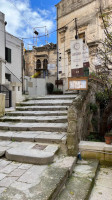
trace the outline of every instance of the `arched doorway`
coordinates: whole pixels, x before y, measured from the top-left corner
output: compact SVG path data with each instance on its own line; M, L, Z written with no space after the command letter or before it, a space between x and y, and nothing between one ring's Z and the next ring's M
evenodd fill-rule
M48 75L47 64L48 66L48 61L49 60L45 59L43 61L43 73L44 77Z

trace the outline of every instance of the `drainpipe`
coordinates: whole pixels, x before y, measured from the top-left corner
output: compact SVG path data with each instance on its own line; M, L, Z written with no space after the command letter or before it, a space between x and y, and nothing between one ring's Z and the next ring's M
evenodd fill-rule
M22 40L21 45L21 63L22 77L22 94L24 94L24 65L23 58L24 60L23 49L24 45Z
M58 88L58 64L59 64L58 60L59 56L58 47L58 6L57 9L57 90Z

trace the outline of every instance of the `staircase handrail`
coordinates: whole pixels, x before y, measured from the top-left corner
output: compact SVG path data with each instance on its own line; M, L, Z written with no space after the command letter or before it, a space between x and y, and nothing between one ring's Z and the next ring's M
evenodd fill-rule
M5 66L10 72L14 77L16 77L17 80L22 83L22 81L12 72L10 71L12 70L10 70Z

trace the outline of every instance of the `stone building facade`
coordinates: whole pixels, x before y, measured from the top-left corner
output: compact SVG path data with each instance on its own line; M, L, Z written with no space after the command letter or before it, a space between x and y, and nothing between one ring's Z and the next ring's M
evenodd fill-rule
M52 69L55 76L57 71L56 67L57 59L57 55L56 44L51 43L41 47L33 47L33 49L31 50L26 50L25 53L24 57L25 59L25 75L28 76L32 76L36 74L37 74L37 78L45 78L48 74L48 67L49 65Z
M89 47L89 52L90 72L94 70L95 70L95 66L99 65L98 62L96 58L96 47L98 46L98 42L104 38L104 32L103 28L102 23L100 8L107 13L111 13L112 11L112 1L110 0L62 0L56 5L57 9L57 24L58 34L57 38L58 42L57 41L59 56L58 54L58 61L59 71L61 71L61 73L59 73L59 78L64 80L63 81L64 87L64 91L68 89L68 77L71 77L71 41L76 39L75 38L76 33L75 24L75 18L77 18L78 33L78 37L83 39L87 44ZM62 59L59 59L60 55Z

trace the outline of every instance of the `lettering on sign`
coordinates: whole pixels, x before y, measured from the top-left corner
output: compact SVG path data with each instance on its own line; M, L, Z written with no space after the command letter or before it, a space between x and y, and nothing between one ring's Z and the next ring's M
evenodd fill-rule
M83 78L68 78L68 89L71 90L87 90L88 88L88 79L85 77L81 77Z
M83 68L83 39L79 39L77 40L71 41L71 69L74 69Z

